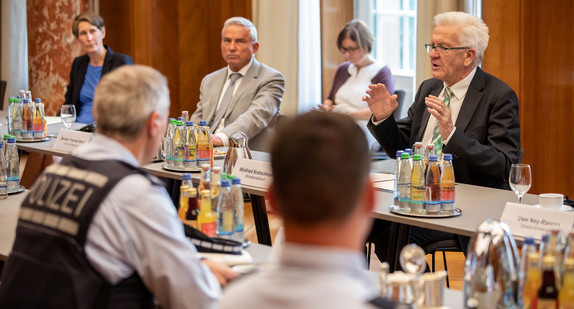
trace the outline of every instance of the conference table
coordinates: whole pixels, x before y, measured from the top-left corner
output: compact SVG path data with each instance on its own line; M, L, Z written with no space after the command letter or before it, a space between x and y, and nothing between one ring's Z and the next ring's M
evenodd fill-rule
M372 214L373 218L391 221L393 225L392 231L397 234L391 235L394 244L391 248L396 248L394 256L388 261L393 269L397 262L398 249L408 242L410 226L416 226L468 236L472 236L478 224L489 218L500 219L506 203L518 201L516 195L511 191L483 187L464 184L456 184L456 207L462 209L462 215L449 218L420 218L398 215L391 212L389 208L393 203L393 191L380 189L376 193L376 208ZM242 185L243 191L251 195L254 220L259 243L268 245L272 244L264 198L266 192L265 188ZM55 138L49 141L38 143L18 143L17 147L22 150L50 155L63 156L68 152L53 149ZM143 169L156 176L174 180L181 180L182 172L167 171L162 167L163 161L144 165ZM393 172L395 167L395 161L391 159L372 162L372 172L389 174ZM269 154L252 150L253 159L261 161L269 161ZM538 204L538 196L530 194L526 194L523 199L524 204ZM47 133L56 134L62 126L58 125L50 125ZM199 173L192 173L194 182L199 182ZM215 160L216 165L222 165L224 160ZM76 124L74 128L78 128L82 125ZM517 237L518 242L522 239Z

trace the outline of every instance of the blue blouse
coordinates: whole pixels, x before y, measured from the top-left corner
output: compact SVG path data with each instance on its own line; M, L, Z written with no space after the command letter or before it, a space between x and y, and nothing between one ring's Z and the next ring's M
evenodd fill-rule
M89 63L85 76L83 85L80 92L79 101L81 102L80 107L81 105L80 111L77 111L77 123L92 124L94 121L92 113L93 99L95 89L101 77L102 66L93 66Z

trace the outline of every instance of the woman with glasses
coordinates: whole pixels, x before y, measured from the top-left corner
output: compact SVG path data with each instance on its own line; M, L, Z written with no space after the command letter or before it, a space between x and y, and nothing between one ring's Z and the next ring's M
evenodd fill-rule
M369 142L369 146L375 143L375 139L367 130L366 125L370 117L371 112L366 102L361 99L370 84L376 84L380 83L384 84L390 93L394 92L395 81L392 75L389 67L382 63L377 62L371 55L372 48L374 41L373 35L364 22L357 20L351 20L340 32L337 39L337 47L347 60L339 66L335 74L331 90L327 98L322 105L318 106L317 110L326 111L332 111L347 114L358 122L365 132Z
M72 32L76 39L81 45L82 49L85 54L74 59L70 75L70 80L65 97L65 104L75 104L77 115L77 122L86 124L90 124L94 122L92 114L92 105L94 90L102 76L116 68L126 64L134 64L130 56L113 52L111 48L103 44L106 32L104 21L102 17L92 12L84 12L76 17L72 26Z

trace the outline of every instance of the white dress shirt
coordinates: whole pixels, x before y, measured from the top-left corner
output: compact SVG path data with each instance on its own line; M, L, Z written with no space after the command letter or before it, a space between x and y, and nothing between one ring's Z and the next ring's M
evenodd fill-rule
M474 68L466 77L457 83L451 86L450 88L453 93L453 95L450 99L449 107L453 124L456 124L456 121L469 86L476 72L476 68ZM435 117L431 114L427 123L424 134L422 139L423 145L427 145L432 143L433 132L437 121ZM457 127L454 127L447 139L443 139L442 142L445 146L446 145L454 133ZM446 86L448 85L444 84L443 89L438 97L442 100L444 100Z
M237 308L273 308L277 309L288 308L308 309L323 308L373 308L367 302L379 295L367 275L364 255L359 252L333 248L290 243L286 243L280 253L280 265L270 265L260 273L254 274L231 283L224 291L224 295L220 305L220 309Z
M177 215L176 210L169 196L163 187L152 185L148 179L141 175L131 175L124 178L112 189L95 214L87 234L85 249L87 258L93 267L107 280L113 284L137 272L147 287L164 308L213 308L221 294L220 286L216 278L200 260L193 244L185 237L182 224ZM86 160L120 160L137 167L138 162L131 152L115 140L96 133L91 142L73 151L73 155Z
M216 113L220 106L224 95L228 88L230 83L230 80L229 76L233 73L237 73L242 74L240 78L236 80L234 89L233 94L235 94L241 83L244 77L251 66L253 61L253 56L251 61L237 72L233 72L229 67L227 67L228 71L227 75L226 80L222 89L218 103ZM225 116L219 123L218 127L214 131L217 136L221 138L224 147L229 147L229 138L225 133L220 132L225 126Z

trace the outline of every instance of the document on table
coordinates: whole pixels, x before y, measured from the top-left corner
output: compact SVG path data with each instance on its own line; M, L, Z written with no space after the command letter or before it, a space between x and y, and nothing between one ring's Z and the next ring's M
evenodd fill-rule
M48 116L46 117L47 125L57 124L61 124L62 123L61 118L62 117L54 116Z

